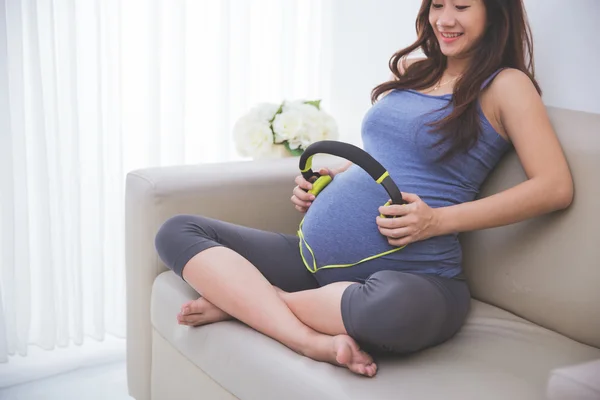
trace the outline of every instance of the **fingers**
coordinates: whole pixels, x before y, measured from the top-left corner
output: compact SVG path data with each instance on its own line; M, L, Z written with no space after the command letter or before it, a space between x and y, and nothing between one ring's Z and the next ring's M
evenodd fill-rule
M305 211L312 203L314 199L313 195L308 194L297 187L296 187L293 192L294 193L291 197L291 201L296 207L300 212L302 208ZM308 195L308 198L305 197Z
M304 201L310 201L314 200L315 196L314 195L303 190L298 186L295 186L293 190L293 195L297 197L299 200Z
M413 203L417 202L421 200L419 196L415 194L411 193L402 192L402 198L409 203Z
M312 188L312 184L306 180L304 178L302 175L300 175L295 178L295 182L296 184L300 189L309 190Z
M416 233L414 227L407 226L398 228L386 228L379 226L379 230L382 235L387 237L387 240L390 245L399 247L407 245L413 241L413 235Z
M384 206L380 206L378 210L381 214L385 215L394 216L404 216L410 213L414 207L412 204L408 204L404 205L393 204L393 205Z
M332 177L333 179L333 172L326 168L322 168L319 170L319 174L322 175L328 175Z
M313 188L312 182L307 181L302 175L298 175L295 179L296 187L294 187L292 197L291 195L291 200L297 210L302 213L306 212L314 200L315 196L307 191ZM333 173L329 169L325 168L319 168L319 175L328 175L333 178Z
M399 247L407 245L413 241L413 235L415 234L414 221L414 217L409 215L401 218L383 218L377 215L376 221L379 231L382 235L387 237L388 242L390 245Z
M315 198L316 197L305 190L309 190L312 188L312 184L304 179L301 175L300 175L295 178L296 187L294 187L292 197L291 195L291 200L297 210L302 213L305 213L312 203Z
M413 215L405 215L404 216L395 218L389 218L378 216L376 218L376 222L378 226L382 228L393 229L401 228L409 226L412 224L416 223L416 217Z
M396 240L401 239L414 233L412 228L406 227L402 228L391 229L383 228L379 228L380 233L385 236L390 240Z
M396 239L388 238L388 243L393 246L400 247L406 246L414 241L413 236L409 236L411 235Z

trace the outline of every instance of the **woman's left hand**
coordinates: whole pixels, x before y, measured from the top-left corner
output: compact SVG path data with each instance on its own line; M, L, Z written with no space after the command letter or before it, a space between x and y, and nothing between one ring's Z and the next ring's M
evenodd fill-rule
M436 231L438 222L436 210L431 208L415 194L407 193L402 193L403 198L409 203L402 205L391 205L379 207L379 212L385 215L394 216L397 218L384 218L377 216L376 222L382 235L387 236L389 245L398 246L404 246L410 243L427 239L436 235Z

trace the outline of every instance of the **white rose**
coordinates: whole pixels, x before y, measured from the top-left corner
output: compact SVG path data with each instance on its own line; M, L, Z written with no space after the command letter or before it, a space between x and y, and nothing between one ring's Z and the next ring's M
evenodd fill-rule
M297 110L292 109L283 111L281 114L278 114L273 122L273 130L275 134L275 143L282 143L287 140L287 141L292 142L293 141L302 134L303 124L303 116L301 112Z
M335 120L328 114L322 110L318 109L312 105L298 101L285 104L283 110L283 114L293 114L296 121L299 119L301 120L301 127L295 129L293 133L286 136L290 144L290 148L294 149L299 148L304 149L314 142L325 140L334 140L338 138L338 129Z
M273 134L270 128L270 122L256 118L254 115L250 114L239 119L236 123L233 129L234 140L236 145L236 149L241 156L250 156L255 157L270 153L273 146Z
M289 116L289 118L294 120L294 129L288 129L283 136L289 143L289 148L294 149L300 148L302 149L306 148L310 143L310 130L312 130L317 117L318 109L311 105L305 104L302 100L285 103L282 111L282 115Z
M252 116L257 119L265 121L271 121L281 105L270 103L260 103L254 107L249 111L248 115Z
M297 101L287 102L283 105L282 110L283 112L290 111L294 110L306 115L311 113L320 112L315 106L309 104L305 104L301 99Z

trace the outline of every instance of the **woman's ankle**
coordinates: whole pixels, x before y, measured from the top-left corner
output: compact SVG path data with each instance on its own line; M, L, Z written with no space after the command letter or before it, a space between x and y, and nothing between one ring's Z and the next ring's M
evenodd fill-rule
M317 360L323 361L323 354L328 350L332 348L332 341L333 337L328 335L322 334L318 332L310 330L313 332L307 334L305 338L297 347L295 351L304 356Z

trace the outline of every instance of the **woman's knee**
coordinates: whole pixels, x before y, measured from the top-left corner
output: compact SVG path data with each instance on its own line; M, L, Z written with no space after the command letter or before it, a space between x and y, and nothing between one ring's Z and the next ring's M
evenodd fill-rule
M172 269L177 263L179 257L189 248L200 240L205 240L211 237L209 219L200 216L180 214L172 217L166 220L161 226L157 232L155 238L155 247L159 256L168 267Z
M443 296L435 286L418 275L392 271L381 271L373 275L362 285L354 285L348 288L342 302L343 312L349 333L359 341L367 345L381 350L402 353L411 353L433 345L441 341L439 333L447 317L447 307Z

